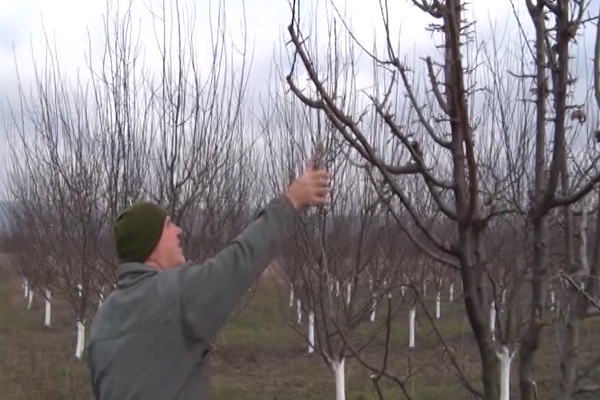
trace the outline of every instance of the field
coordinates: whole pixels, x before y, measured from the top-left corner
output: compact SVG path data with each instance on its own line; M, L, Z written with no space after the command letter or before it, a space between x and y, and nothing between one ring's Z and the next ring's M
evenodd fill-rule
M263 281L247 307L233 318L220 335L212 362L212 383L213 399L220 400L242 398L252 400L335 399L334 377L317 353L308 356L305 342L290 326L286 317L287 305L270 281ZM43 302L38 298L28 311L19 283L10 269L5 267L0 270L0 400L92 400L88 379L85 358L79 361L74 358L75 338L76 331L69 309L58 301L53 310L53 327L43 328ZM469 399L468 392L462 388L431 326L422 316L417 318L417 348L409 352L407 348L407 316L402 315L394 325L390 358L390 370L403 379L410 369L414 375L410 382L413 398L421 400ZM479 386L478 378L479 368L476 352L460 302L442 304L442 319L437 324L447 341L459 355L459 361L473 385ZM538 359L539 399L552 399L558 384L558 361L554 336L549 331ZM349 359L346 364L347 400L377 399L377 395L368 373L355 359ZM381 338L368 348L367 359L374 361L380 358L384 347ZM583 329L583 339L588 347L593 347L598 326L588 325ZM383 385L385 399L404 399L394 384L388 382ZM596 353L582 349L581 353L584 358L592 358ZM517 380L513 380L513 398L517 398ZM375 324L383 322L382 311ZM368 322L363 330L370 329Z

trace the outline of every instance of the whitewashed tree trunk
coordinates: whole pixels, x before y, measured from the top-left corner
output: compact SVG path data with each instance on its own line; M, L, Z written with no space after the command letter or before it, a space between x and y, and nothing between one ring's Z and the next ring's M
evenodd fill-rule
M373 322L375 321L376 315L376 311L377 305L376 300L373 294L372 295L371 303L371 308L370 321Z
M293 307L294 303L294 287L292 286L290 290L289 299L289 307Z
M452 282L449 289L449 302L452 303L454 299L454 285Z
M300 299L298 299L296 300L297 316L297 322L300 323L301 323L302 318L301 307L301 303Z
M82 295L82 285L80 282L77 286L78 290L78 295L81 299Z
M440 319L441 315L441 298L439 290L436 295L436 319Z
M30 309L31 309L33 301L34 293L34 291L33 290L29 290L28 297L28 303L27 308Z
M505 287L502 292L501 299L501 305L506 305L506 294L507 290Z
M509 352L507 346L503 345L500 349L496 354L500 362L500 400L510 400L510 377L511 365L514 357L515 351Z
M50 289L46 289L45 296L46 297L45 304L45 318L44 325L48 327L51 326L51 291Z
M103 303L105 298L104 295L103 290L104 292L104 288L103 286L98 294L99 301L98 302L98 309Z
M376 311L376 302L372 278L370 278L369 283L369 289L371 300L371 306L370 321L373 322L375 321Z
M308 352L310 354L314 352L314 343L315 337L314 339L315 327L315 322L314 320L315 316L313 311L310 311L309 315L308 334L309 343Z
M423 284L423 297L426 297L427 293L427 284L425 281Z
M77 359L79 359L83 356L85 341L85 326L83 322L79 320L77 323L77 334L76 351L75 355Z
M414 307L410 309L409 318L409 348L414 348L415 346L415 324L416 314L416 310Z
M388 293L388 298L391 298L391 288L388 288L388 284L387 279L384 279L383 284L384 286L382 294L386 292Z
M489 321L492 340L495 340L495 329L496 323L495 325L496 319L496 309L495 304L496 303L492 302L490 308L490 319Z
M27 278L24 278L23 282L24 298L28 299L29 295L29 282Z
M336 297L339 297L340 293L340 285L339 281L336 280L335 286L336 292Z
M336 400L345 400L345 358L340 361L331 361L333 371L335 375L336 395Z
M351 301L351 295L352 285L353 284L349 283L347 285L347 293L346 302L347 306L349 306Z

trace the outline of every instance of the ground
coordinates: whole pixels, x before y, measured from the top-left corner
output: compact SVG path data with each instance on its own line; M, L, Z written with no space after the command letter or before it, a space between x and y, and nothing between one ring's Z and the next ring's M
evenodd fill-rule
M295 333L282 310L287 310L287 299L267 281L261 284L249 303L221 332L212 362L212 388L214 400L236 399L259 400L335 399L334 374L327 369L319 356L307 354L305 341ZM29 311L21 289L14 275L4 268L0 272L0 400L92 400L85 360L77 361L74 357L76 328L69 310L64 303L57 304L53 311L53 327L43 327L43 302L38 298ZM462 388L431 327L422 316L418 317L417 338L417 349L407 352L407 315L403 314L394 326L390 359L391 371L402 377L411 369L414 374L410 387L414 399L428 400L469 399L468 392ZM476 350L460 302L443 305L439 328L450 345L460 354L459 361L471 382L479 388L479 366L476 356ZM538 358L539 399L552 398L558 383L555 339L550 332ZM377 396L368 373L356 360L350 359L346 364L347 400L375 400ZM379 360L384 344L378 339L368 351L367 358L373 361ZM389 382L384 385L386 400L403 398L394 384ZM587 324L583 331L583 340L592 347L597 326ZM585 357L590 358L597 354L581 350ZM377 321L382 322L383 318L380 311ZM517 387L513 383L515 395Z

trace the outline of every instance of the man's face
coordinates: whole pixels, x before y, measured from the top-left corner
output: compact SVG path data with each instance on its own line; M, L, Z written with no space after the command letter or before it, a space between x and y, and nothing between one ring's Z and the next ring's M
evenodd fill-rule
M180 237L182 230L167 217L164 224L162 235L151 257L162 269L170 269L175 268L185 263L185 258L181 246Z

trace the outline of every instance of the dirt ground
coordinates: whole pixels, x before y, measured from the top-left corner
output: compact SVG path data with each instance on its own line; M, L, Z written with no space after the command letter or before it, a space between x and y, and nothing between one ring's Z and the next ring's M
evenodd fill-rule
M214 400L237 399L258 400L335 399L334 373L327 369L318 353L308 356L306 342L294 331L287 303L287 294L279 291L269 279L265 279L246 307L236 314L220 335L212 361L212 391ZM92 400L85 358L79 361L74 358L76 329L72 314L64 301L56 298L53 310L53 325L48 328L43 326L43 301L39 298L35 299L32 309L28 310L20 284L4 259L0 269L0 400ZM408 383L414 399L423 400L470 399L469 394L460 384L432 328L423 317L417 317L417 348L409 352L407 345L407 314L401 314L393 326L389 364L389 371L404 379L410 371L412 377ZM478 388L480 368L475 348L460 302L443 305L439 329L454 350L469 380ZM552 399L558 384L558 363L555 338L549 330L538 359L538 386L540 399ZM378 398L368 371L353 358L346 361L347 400L373 400ZM599 353L595 344L599 325L593 321L585 325L583 332L584 345L580 353L585 358L592 358ZM378 338L366 349L365 359L375 364L381 361L384 347L383 338ZM404 399L395 383L388 381L382 386L385 399ZM368 324L356 333L356 337L367 336L372 327ZM381 311L375 324L382 323L384 319ZM301 326L294 326L302 330L306 329L306 317ZM517 387L515 382L512 387L516 397Z

